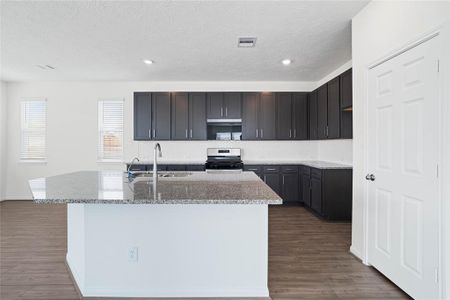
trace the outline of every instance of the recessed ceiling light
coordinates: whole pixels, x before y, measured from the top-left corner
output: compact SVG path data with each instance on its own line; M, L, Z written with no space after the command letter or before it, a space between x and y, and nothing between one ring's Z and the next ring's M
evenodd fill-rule
M143 62L148 65L150 65L154 63L152 60L144 60Z
M293 62L289 59L284 59L283 61L282 59L282 64L286 66L291 64Z

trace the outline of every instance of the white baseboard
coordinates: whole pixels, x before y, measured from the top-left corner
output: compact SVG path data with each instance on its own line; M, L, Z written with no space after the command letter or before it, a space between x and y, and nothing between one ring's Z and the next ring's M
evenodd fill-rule
M227 298L253 298L270 299L268 289L249 289L219 290L207 290L195 288L191 289L181 289L177 290L171 289L135 289L131 290L113 289L94 288L86 287L83 293L83 297L129 297L172 298Z

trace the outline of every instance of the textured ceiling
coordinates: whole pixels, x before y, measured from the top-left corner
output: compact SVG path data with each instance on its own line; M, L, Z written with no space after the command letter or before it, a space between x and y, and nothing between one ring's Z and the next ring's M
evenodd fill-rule
M103 1L1 1L1 78L8 81L43 80L120 80L189 81L316 81L344 63L351 59L351 18L366 5L368 1ZM237 48L237 39L241 36L257 36L256 47L247 49ZM287 67L280 64L283 58L291 58L294 62ZM43 70L36 65L52 65L56 70ZM143 59L152 59L156 63L150 66L143 64Z

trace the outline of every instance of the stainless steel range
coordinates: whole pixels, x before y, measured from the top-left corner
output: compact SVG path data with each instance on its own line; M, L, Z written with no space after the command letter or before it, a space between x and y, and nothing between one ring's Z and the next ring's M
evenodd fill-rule
M237 148L207 148L207 160L205 164L205 168L207 172L222 171L230 171L241 172L243 168L243 163L241 159L241 149Z

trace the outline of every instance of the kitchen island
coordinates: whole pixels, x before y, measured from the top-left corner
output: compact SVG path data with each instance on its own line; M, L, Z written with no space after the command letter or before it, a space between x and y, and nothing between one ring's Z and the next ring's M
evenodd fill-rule
M267 282L268 278L268 205L282 203L282 199L252 172L231 173L181 172L162 173L156 183L147 173L128 180L126 173L115 171L85 171L38 179L29 181L35 203L67 203L68 230L67 263L81 293L86 297L269 297Z

